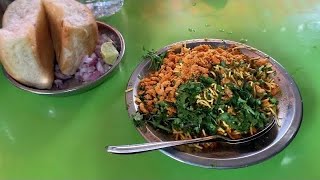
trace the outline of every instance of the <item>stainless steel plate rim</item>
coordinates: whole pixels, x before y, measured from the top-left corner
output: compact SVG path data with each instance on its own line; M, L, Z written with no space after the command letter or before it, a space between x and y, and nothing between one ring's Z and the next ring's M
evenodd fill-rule
M38 89L26 86L18 82L7 73L6 72L3 66L2 67L3 74L4 74L11 84L18 88L35 94L44 95L68 95L80 93L93 88L99 85L105 81L108 76L112 73L115 68L117 68L121 61L124 55L125 51L125 42L123 37L121 33L115 28L103 22L97 21L97 24L105 27L110 30L114 32L119 39L120 47L121 48L118 57L110 69L104 74L94 81L84 83L81 85L65 89L53 90L48 90Z
M173 148L167 148L159 151L176 160L187 164L207 168L214 168L218 169L246 167L247 166L259 163L274 156L287 147L294 138L300 127L302 119L302 102L299 90L296 84L290 75L286 71L283 66L274 59L263 52L245 44L229 40L217 39L193 39L191 40L187 40L174 43L166 46L157 51L159 53L166 51L172 47L182 44L211 44L217 43L221 45L226 45L233 44L243 48L244 50L249 51L259 56L268 58L273 65L281 72L281 76L288 82L287 89L289 89L292 95L291 100L291 104L288 104L288 111L290 111L292 116L289 115L290 121L280 127L277 135L272 142L265 147L252 153L242 155L241 157L219 158L211 158L199 156L177 150ZM134 98L136 94L136 89L137 83L141 74L147 72L143 72L150 60L143 60L137 67L132 74L129 80L127 87L128 89L133 88L133 91L126 92L126 97L125 95L129 116L137 110L137 106L134 102ZM147 127L143 128L137 128L140 133L148 142L157 141L161 141L161 139L155 135L155 133ZM286 113L287 109L284 110Z

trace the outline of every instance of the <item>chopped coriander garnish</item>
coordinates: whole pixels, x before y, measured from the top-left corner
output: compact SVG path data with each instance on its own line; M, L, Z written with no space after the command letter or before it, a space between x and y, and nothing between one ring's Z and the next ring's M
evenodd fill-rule
M146 53L143 57L143 59L147 59L149 58L151 62L150 69L155 70L161 69L160 68L162 64L163 60L163 59L166 55L166 52L164 52L160 54L156 53L155 50L151 49L153 50L145 50L145 49L143 50L147 52Z

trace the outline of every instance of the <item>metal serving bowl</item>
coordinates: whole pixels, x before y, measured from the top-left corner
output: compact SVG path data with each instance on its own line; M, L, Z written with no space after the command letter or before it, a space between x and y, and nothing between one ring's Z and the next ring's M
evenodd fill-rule
M4 74L9 81L16 87L29 92L37 94L48 95L70 95L84 92L96 87L97 86L104 82L108 76L112 73L122 60L125 50L125 42L123 37L119 31L111 26L106 24L102 22L97 21L98 28L100 33L105 33L108 37L114 41L116 49L118 50L119 54L118 58L116 60L112 65L110 69L97 79L98 80L87 82L80 82L74 78L69 79L65 83L65 87L61 89L57 89L56 87L51 88L53 89L46 90L33 88L20 83L13 78L7 73L3 67L2 66Z
M279 84L282 92L277 98L279 99L279 113L278 115L280 123L278 126L274 126L270 131L263 136L247 143L234 145L233 144L220 143L217 148L212 151L202 152L189 152L181 151L176 148L167 148L160 151L165 154L181 162L197 166L209 168L235 168L248 166L260 162L273 156L285 148L292 140L298 131L302 120L302 100L297 86L294 81L287 72L276 60L264 53L247 45L232 41L216 39L195 39L175 43L167 46L158 51L159 54L166 51L172 47L176 47L184 43L188 48L192 48L201 44L207 44L216 47L235 45L242 48L239 49L246 55L252 58L259 57L268 58L277 74L274 81ZM149 59L145 59L134 71L128 83L127 89L133 89L132 91L126 92L126 101L128 109L128 112L130 116L138 110L138 106L134 102L137 95L139 80L149 73L150 61ZM142 136L149 142L165 141L171 139L166 135L160 133L149 126L138 128L138 130Z

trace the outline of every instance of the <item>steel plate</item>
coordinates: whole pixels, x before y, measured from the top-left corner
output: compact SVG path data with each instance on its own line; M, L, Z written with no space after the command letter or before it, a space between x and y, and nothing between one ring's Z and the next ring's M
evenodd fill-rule
M156 52L160 53L164 52L173 47L175 47L185 43L188 48L191 48L201 44L207 44L214 47L221 46L227 46L232 45L241 46L241 52L250 57L264 57L269 59L273 66L273 68L277 73L275 80L280 86L282 93L278 96L279 102L279 122L278 126L274 126L267 134L251 142L235 145L223 143L220 143L218 148L214 151L206 152L189 152L181 151L176 148L168 148L160 150L165 154L181 162L197 166L209 168L233 168L244 167L258 163L271 157L283 150L292 140L298 131L302 120L302 100L297 85L287 72L276 60L264 53L254 48L244 44L228 40L214 39L193 39L172 44L165 47ZM127 87L128 89L133 88L133 90L126 93L126 101L128 108L128 112L130 116L137 111L138 108L134 101L137 94L137 89L139 81L149 72L149 67L150 63L149 59L145 59L135 70L131 76ZM156 131L152 128L150 126L139 128L137 129L148 142L163 141L170 139L167 136Z
M102 22L97 21L98 29L100 33L105 33L108 37L114 41L116 49L118 50L119 54L118 58L116 60L112 65L110 69L97 79L98 80L87 82L80 82L74 78L69 79L65 83L65 88L59 89L58 89L54 87L52 89L46 90L38 89L31 87L25 85L18 82L8 74L2 66L4 74L9 81L16 87L29 92L37 94L50 95L71 95L84 92L89 90L99 85L105 81L108 76L112 73L117 66L118 66L122 59L125 51L125 42L123 37L119 31L111 26L106 24Z

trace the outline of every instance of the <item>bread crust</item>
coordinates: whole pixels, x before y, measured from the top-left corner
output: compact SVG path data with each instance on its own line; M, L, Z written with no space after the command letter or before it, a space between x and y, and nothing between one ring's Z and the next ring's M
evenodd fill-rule
M7 73L15 79L23 84L41 89L51 89L54 78L53 66L54 64L54 54L52 42L50 35L48 23L44 7L41 0L33 0L29 1L25 0L16 0L8 6L3 18L3 28L0 32L0 59ZM22 8L24 8L25 12L16 13ZM23 17L24 13L28 13L27 17ZM28 5L25 3L31 3Z
M74 0L44 0L44 4L49 20L50 24L51 34L53 41L57 61L59 66L62 73L67 75L71 75L75 74L81 63L84 56L93 53L97 42L98 36L98 30L96 22L94 17L89 9L84 5ZM71 19L70 11L73 11L71 15L75 17L80 16L86 16L80 21L77 19Z

